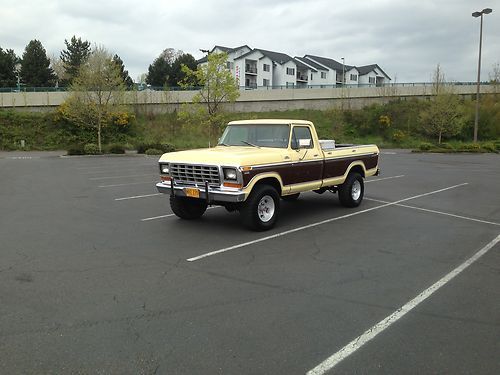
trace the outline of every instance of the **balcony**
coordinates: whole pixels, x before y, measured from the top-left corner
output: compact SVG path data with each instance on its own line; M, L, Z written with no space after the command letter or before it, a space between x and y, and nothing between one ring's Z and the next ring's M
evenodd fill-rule
M245 63L245 74L253 75L257 75L257 61L253 60L246 60Z
M297 80L297 82L302 82L307 83L308 81L308 76L306 75L301 74L297 74L296 78Z

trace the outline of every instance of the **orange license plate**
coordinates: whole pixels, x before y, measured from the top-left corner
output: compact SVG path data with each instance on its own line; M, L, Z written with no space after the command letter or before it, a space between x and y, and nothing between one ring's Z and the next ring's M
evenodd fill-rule
M199 189L195 188L185 188L184 191L187 197L198 198L200 197L200 193Z

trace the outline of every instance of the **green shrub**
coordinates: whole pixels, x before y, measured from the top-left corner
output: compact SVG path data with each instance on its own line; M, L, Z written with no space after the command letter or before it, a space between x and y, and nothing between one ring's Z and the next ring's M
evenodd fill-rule
M162 155L163 153L163 151L158 149L150 148L145 151L146 156L147 155Z
M125 147L121 144L111 144L107 146L107 149L108 153L115 154L125 154Z
M84 155L85 153L84 146L80 144L76 144L69 146L67 149L67 155Z
M430 143L426 142L422 142L419 146L419 149L423 151L428 151L432 149L433 147L434 149L434 145Z
M392 135L393 142L400 143L406 139L406 134L401 130L395 130Z
M480 152L481 147L480 144L476 143L466 143L461 145L459 151L478 152Z
M486 143L483 143L481 146L482 149L489 152L497 152L497 147L494 142L490 142Z
M96 155L100 153L99 150L98 145L93 143L89 143L84 146L84 150L85 154L94 155Z
M167 143L160 144L162 143L141 143L137 145L137 153L142 154L143 154L149 149L153 149L160 150L163 152L161 153L171 152L175 151L175 147L171 144Z
M439 147L445 149L452 150L454 148L451 144L443 142L440 145L439 143Z

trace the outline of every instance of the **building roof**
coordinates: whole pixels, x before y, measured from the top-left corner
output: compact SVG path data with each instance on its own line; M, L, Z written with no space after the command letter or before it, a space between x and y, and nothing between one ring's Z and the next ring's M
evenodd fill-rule
M298 68L309 69L314 72L318 72L317 71L312 64L310 64L304 61L299 57L294 57L294 61L295 61Z
M320 64L329 68L330 69L342 72L344 69L348 71L349 67L335 60L329 58L311 55L305 55L304 57L310 60L312 60L311 59Z
M379 64L370 64L372 65L368 65L357 67L358 70L360 75L365 75L372 71L374 71L376 67L377 68L390 80L391 78L377 65Z
M261 52L263 55L269 58L274 62L281 64L283 64L289 61L294 61L294 59L290 56L286 54L278 52L270 51L256 48L250 51L249 52L238 57L234 60L239 59L245 57L254 52L257 51Z
M295 59L297 59L304 63L313 68L317 71L318 70L326 71L329 69L327 69L321 65L320 65L313 61L304 57L295 57Z

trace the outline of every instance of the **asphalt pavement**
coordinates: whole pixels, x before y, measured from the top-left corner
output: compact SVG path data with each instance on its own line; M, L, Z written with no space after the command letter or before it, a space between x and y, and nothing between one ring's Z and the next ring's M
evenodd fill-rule
M283 202L280 221L271 232L250 232L240 225L238 214L214 206L198 221L183 221L172 215L167 196L159 195L154 186L158 178L157 157L137 156L60 157L60 153L0 153L0 374L308 374L499 374L500 366L500 156L495 154L417 154L402 150L382 150L380 163L383 175L366 180L364 201L357 209L342 208L336 195L307 193L294 202Z

